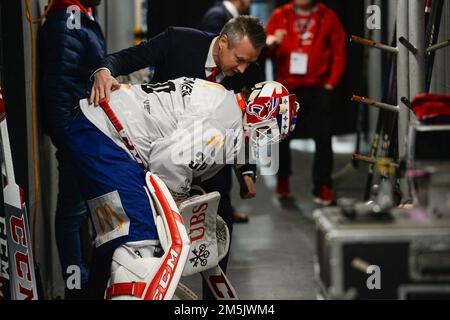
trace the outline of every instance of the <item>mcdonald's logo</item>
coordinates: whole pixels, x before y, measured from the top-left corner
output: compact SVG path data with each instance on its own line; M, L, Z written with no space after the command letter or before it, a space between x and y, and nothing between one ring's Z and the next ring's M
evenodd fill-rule
M95 214L97 215L99 228L98 232L102 235L115 229L121 230L125 222L121 217L108 203L105 203L96 207L95 208Z
M91 213L92 221L94 225L96 233L95 245L98 246L122 236L129 235L130 219L124 209L119 194L117 190L87 201Z

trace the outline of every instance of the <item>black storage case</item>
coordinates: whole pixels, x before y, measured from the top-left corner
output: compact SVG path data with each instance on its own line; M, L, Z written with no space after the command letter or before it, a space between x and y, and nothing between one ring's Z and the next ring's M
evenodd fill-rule
M352 220L344 216L339 207L322 208L315 211L317 245L315 261L315 274L318 287L318 298L334 299L450 299L450 218L440 219L430 218L427 213L418 209L395 209L392 213L393 219L381 221L365 220ZM366 271L369 265L379 266L381 289L369 289L367 282L372 273Z

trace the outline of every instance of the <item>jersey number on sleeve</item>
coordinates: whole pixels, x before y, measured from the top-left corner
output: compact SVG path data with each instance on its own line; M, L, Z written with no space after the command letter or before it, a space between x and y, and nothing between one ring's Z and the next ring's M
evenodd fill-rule
M168 81L163 83L149 84L145 84L141 85L142 90L146 92L147 93L164 92L169 93L176 90L176 88L174 82L170 81Z

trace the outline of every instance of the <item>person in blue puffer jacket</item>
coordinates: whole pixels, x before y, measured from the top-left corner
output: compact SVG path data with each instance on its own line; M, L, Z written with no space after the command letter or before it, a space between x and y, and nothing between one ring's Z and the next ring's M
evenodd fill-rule
M106 56L105 40L100 26L94 19L91 8L100 4L101 0L55 0L45 21L39 32L39 61L42 115L44 130L50 137L57 150L56 154L59 175L57 205L55 219L56 242L58 250L63 277L65 281L65 299L71 299L84 298L84 294L88 280L88 271L83 258L80 228L89 216L88 209L82 198L72 164L65 145L65 132L78 110L79 100L88 97L92 84L89 78L101 59ZM81 285L77 287L77 281L70 276L76 274L79 269L81 277Z

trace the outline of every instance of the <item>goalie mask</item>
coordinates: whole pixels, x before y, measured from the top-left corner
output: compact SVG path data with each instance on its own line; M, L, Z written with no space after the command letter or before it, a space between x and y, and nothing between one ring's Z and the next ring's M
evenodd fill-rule
M246 136L246 140L252 148L257 148L278 143L287 137L295 129L297 114L299 107L295 94L289 94L289 91L280 83L273 81L266 81L255 85L247 101L245 109L246 119L244 126L244 131Z

